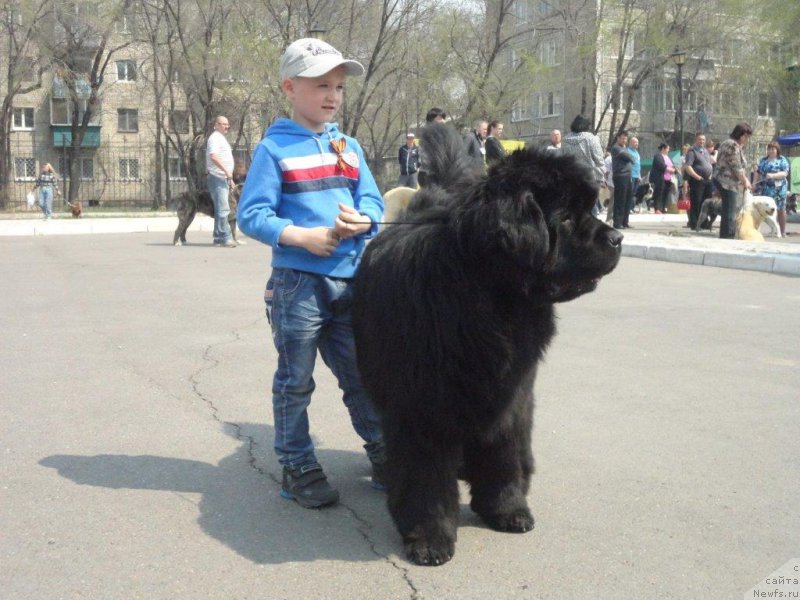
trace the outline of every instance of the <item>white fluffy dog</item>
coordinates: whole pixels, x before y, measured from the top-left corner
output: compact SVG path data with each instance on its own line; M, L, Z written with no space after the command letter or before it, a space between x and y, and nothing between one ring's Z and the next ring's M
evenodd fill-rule
M743 207L736 219L737 227L737 239L753 241L764 241L764 237L759 230L761 224L766 223L774 235L779 238L781 237L779 226L775 218L777 208L773 198L766 196L754 196L746 191Z

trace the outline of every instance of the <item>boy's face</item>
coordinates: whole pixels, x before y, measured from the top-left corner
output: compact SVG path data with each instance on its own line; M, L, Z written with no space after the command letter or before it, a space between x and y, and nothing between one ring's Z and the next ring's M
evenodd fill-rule
M344 66L340 66L321 76L312 78L300 77L284 80L282 84L283 89L293 106L293 119L299 124L314 132L322 132L324 123L332 121L341 106L346 75Z

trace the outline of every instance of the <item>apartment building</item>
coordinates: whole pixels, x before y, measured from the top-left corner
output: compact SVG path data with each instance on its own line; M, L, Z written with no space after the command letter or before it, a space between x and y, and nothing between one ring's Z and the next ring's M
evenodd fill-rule
M704 131L709 138L719 141L726 138L737 122L748 121L756 131L748 152L753 156L764 154L765 144L790 127L783 118L780 94L761 74L751 73L743 76L742 70L754 62L746 57L754 50L752 41L734 38L700 39L701 33L689 30L683 35L674 37L675 46L660 50L648 46L646 27L653 27L653 15L624 13L630 2L589 2L578 4L569 0L515 0L512 6L517 25L538 23L536 34L524 42L528 46L509 49L511 63L517 54L526 51L532 54L544 69L533 88L517 99L507 119L507 134L530 143L544 143L553 129L567 130L575 115L584 114L600 125L598 133L604 145L610 141L610 132L619 129L624 120L624 127L639 137L641 156L651 156L663 140L675 146L680 144L680 112L683 116L683 142L692 143L694 131ZM774 40L773 45L763 45L777 64L792 52L781 52L781 40ZM630 103L627 119L623 118Z
M202 154L205 123L195 122L202 110L194 110L182 88L178 69L173 74L169 86L155 83L151 48L137 39L134 19L122 16L105 48L118 48L111 54L91 109L91 116L77 155L71 153L74 113L81 122L92 98L89 77L100 36L84 41L78 56L70 56L71 70L53 60L44 72L41 88L14 96L9 135L11 170L6 188L8 210L24 210L26 195L44 164L50 163L57 172L66 196L72 173L80 179L77 197L85 207L126 208L146 208L169 205L172 198L186 190L188 170L194 167L199 183L203 181L204 160ZM261 115L248 113L244 119L231 117L232 128L229 134L237 162L248 165L254 139L258 140L263 127ZM4 71L10 54L0 47L0 67ZM66 35L55 22L52 35ZM225 111L225 102L215 103L217 110ZM26 75L32 81L35 73L31 68ZM220 86L229 85L231 81L221 81ZM76 169L71 169L73 159L77 161Z

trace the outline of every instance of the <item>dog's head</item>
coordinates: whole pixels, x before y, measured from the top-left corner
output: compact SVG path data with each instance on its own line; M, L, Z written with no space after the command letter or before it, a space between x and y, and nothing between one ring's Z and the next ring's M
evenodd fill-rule
M748 203L751 208L751 213L753 217L761 222L769 217L773 217L777 211L777 207L774 199L768 196L751 196Z
M478 182L467 180L461 195L467 194L469 200L452 208L459 244L464 252L481 261L484 268L505 279L508 285L515 288L523 287L530 294L545 302L568 301L595 289L600 279L614 269L620 259L622 235L591 214L598 191L591 171L581 162L570 156L560 156L531 148L514 153L490 168L487 176Z

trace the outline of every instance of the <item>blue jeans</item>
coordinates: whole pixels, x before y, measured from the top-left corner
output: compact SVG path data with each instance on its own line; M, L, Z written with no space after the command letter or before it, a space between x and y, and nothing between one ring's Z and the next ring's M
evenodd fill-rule
M384 451L379 417L361 383L357 368L351 315L352 281L289 269L275 268L272 273L265 292L266 312L272 328L273 339L278 355L278 366L274 376L272 392L275 434L275 449L281 464L294 469L317 462L309 431L308 408L315 385L313 374L317 351L336 377L355 432L366 442L364 446L371 460L382 463Z
M39 188L39 200L42 210L46 219L52 217L53 195L53 191L52 187L48 186L44 186Z
M213 238L214 243L225 243L232 239L232 234L228 220L230 210L228 198L229 192L229 184L227 180L210 175L207 176L207 186L213 202L215 212Z

